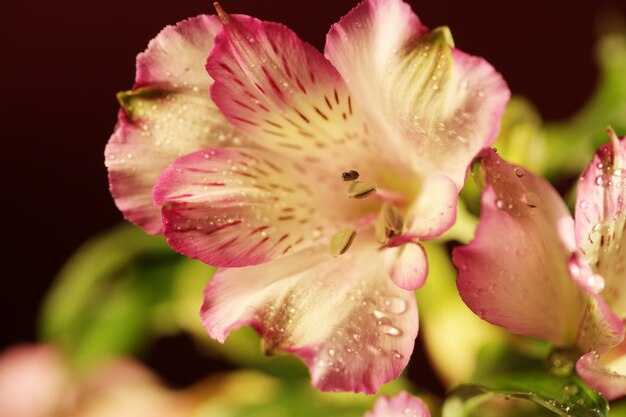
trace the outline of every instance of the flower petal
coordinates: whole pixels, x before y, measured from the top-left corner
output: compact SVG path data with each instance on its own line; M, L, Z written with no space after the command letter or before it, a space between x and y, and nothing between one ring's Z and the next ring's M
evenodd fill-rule
M214 36L219 28L219 22L215 16L199 16L166 28L149 44L148 49L137 57L136 81L133 91L122 93L118 96L122 106L118 115L119 121L105 151L105 163L109 171L110 188L117 205L126 218L151 233L161 233L161 218L159 210L153 205L151 194L152 188L159 174L178 156L210 146L242 142L211 101L209 90L212 81L204 69L205 62L213 43Z
M357 161L366 128L341 77L323 55L310 45L300 40L297 35L283 25L262 21L245 15L224 15L224 29L216 37L215 46L207 62L207 70L216 82L210 91L213 99L227 119L263 147L287 154L295 154L302 158L315 159L320 152L326 156L324 163L342 165L336 168L338 174L342 168L354 168L345 161ZM350 148L355 150L351 153L345 151Z
M387 397L383 396L379 397L374 406L373 411L366 413L364 417L430 417L429 411L425 403L420 399L411 395L406 392L402 392L394 397Z
M406 3L399 0L365 0L332 27L327 37L325 53L345 79L355 100L366 114L368 121L377 121L377 127L388 141L385 146L392 148L398 159L418 171L444 174L453 179L460 189L463 183L467 166L479 150L493 142L499 129L499 120L510 93L501 76L483 59L468 55L450 46L451 40L446 27L429 33Z
M458 195L459 190L454 182L448 177L441 175L427 177L422 184L421 189L416 200L408 210L407 216L409 224L407 233L415 236L421 239L430 239L439 236L453 225L456 219L456 214Z
M392 248L387 248L383 250L388 272L393 282L399 287L408 291L413 291L423 286L426 280L428 273L428 261L423 247L418 243L408 242L398 247Z
M584 292L587 296L585 313L579 326L577 345L585 352L592 350L600 352L604 352L618 344L624 337L624 327L622 322L609 308L599 293L603 284L602 278L597 276L579 254L575 253L569 258L568 269L573 280Z
M559 240L557 226L560 220L569 216L567 208L558 193L543 179L506 163L494 152L490 150L483 153L482 164L484 168L486 184L482 194L482 212L475 239L467 245L454 249L453 260L459 271L457 285L461 296L470 309L490 323L501 326L515 333L546 339L560 345L576 344L577 331L585 310L588 296L571 280L567 267L570 252Z
M55 415L59 408L60 399L64 396L70 378L70 374L60 354L52 346L44 345L24 345L11 346L0 355L0 416L7 417L41 417Z
M601 146L579 181L575 216L576 228L576 239L580 252L591 265L594 273L603 284L602 296L612 310L621 318L626 318L626 287L623 280L626 269L626 212L626 182L626 141L624 137L618 139L614 137L611 143Z
M417 310L413 294L397 288L390 280L382 265L382 259L378 256L374 242L359 236L350 250L339 258L328 258L325 251L313 249L259 266L220 270L207 287L202 312L204 326L213 338L222 342L231 331L244 325L251 325L261 335L266 350L270 353L277 349L296 354L308 365L314 386L325 391L347 391L375 393L382 384L398 377L406 365L412 352L418 328Z
M619 346L603 355L594 352L590 352L583 356L577 361L576 368L579 375L590 387L600 392L609 400L614 400L626 395L626 342L622 342Z
M317 171L314 166L306 166L267 151L242 147L210 149L194 153L178 159L164 171L154 189L155 204L162 208L165 234L172 248L190 257L199 259L211 265L228 267L258 264L283 255L313 246L327 244L330 236L349 225L349 219L354 219L354 213L366 209L374 203L346 198L343 182L337 177Z

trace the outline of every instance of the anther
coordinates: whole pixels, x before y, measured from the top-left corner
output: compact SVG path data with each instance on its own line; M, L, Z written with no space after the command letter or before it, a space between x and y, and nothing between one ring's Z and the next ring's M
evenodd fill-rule
M359 178L360 174L356 171L354 170L350 170L342 173L341 176L342 181L353 181Z
M346 188L346 192L349 198L354 198L359 199L364 198L376 191L376 184L368 182L352 181Z
M353 242L356 235L356 232L354 228L348 228L340 231L331 237L329 244L329 250L332 257L336 257L345 253L349 248Z
M374 224L375 237L378 242L386 245L390 239L401 234L404 226L404 220L400 212L394 205L385 203L382 207L378 217Z

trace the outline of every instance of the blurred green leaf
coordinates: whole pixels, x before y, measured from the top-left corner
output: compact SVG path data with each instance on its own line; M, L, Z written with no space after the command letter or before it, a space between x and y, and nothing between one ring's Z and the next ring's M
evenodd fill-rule
M469 385L461 386L450 395L444 406L444 417L468 417L489 415L489 409L497 409L502 416L516 415L513 410L520 408L518 402L507 404L507 400L513 399L530 401L557 415L580 417L607 417L609 408L607 401L599 394L588 387L578 376L571 372L558 375L550 371L539 353L548 349L549 345L544 342L528 340L536 355L523 354L509 346L491 347L482 351L474 381L478 385ZM544 410L535 409L528 411L527 415L546 415Z
M599 83L593 95L578 113L568 120L561 122L549 123L545 125L547 152L550 158L546 173L548 177L553 179L580 175L598 147L608 141L605 129L607 125L612 125L620 136L626 134L626 75L626 26L622 26L622 30L617 30L602 37L597 44L596 51L599 70Z
M373 406L376 397L362 394L342 393L324 393L313 388L308 380L282 380L250 371L232 373L214 378L198 390L197 395L204 399L203 403L195 412L194 417L316 417L320 416L339 417L360 417ZM382 387L378 395L394 395L409 388L403 380L395 380Z
M171 326L173 319L170 314L160 314L155 317L154 312L164 311L158 308L171 296L171 278L174 268L181 257L170 250L163 238L148 235L134 226L124 224L93 238L82 246L67 262L56 279L44 303L40 323L40 332L43 340L55 343L60 346L75 366L81 368L108 357L137 352L147 345L154 328Z
M547 162L545 138L541 130L542 120L536 108L528 100L515 95L506 106L501 123L501 130L493 146L497 149L500 156L511 163L523 166L539 174L545 170Z

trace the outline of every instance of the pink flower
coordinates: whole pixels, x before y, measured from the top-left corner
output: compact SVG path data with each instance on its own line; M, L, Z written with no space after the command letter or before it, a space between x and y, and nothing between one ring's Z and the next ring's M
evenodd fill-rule
M601 147L580 179L574 221L558 193L543 179L505 162L493 151L484 152L482 159L486 182L482 197L482 213L475 239L469 244L454 251L453 258L459 272L457 284L462 298L473 311L485 320L519 334L545 339L559 346L578 348L583 355L576 364L577 373L591 386L611 400L626 394L626 362L623 321L626 317L626 287L624 283L625 263L623 234L626 219L624 179L626 164L626 141L611 132L611 142Z
M423 401L405 392L403 392L393 397L389 397L381 396L376 402L372 411L365 414L364 417L430 417L429 410Z
M314 385L320 389L375 392L380 385L398 376L407 364L418 329L417 311L412 291L423 284L428 266L420 241L440 235L454 223L457 195L472 157L494 139L509 92L502 78L483 60L455 49L446 27L429 32L405 3L398 0L370 0L363 2L330 29L324 56L284 26L240 15L201 16L164 29L137 59L137 81L132 92L121 94L120 121L105 151L112 192L125 217L153 233L164 233L174 250L222 268L206 289L202 317L208 333L222 342L232 330L244 325L253 326L262 337L268 353L278 349L299 355L310 368Z

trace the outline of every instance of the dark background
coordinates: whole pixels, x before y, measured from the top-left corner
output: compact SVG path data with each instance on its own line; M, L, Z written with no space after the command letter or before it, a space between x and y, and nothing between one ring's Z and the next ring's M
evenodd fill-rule
M35 324L41 299L64 260L88 237L122 220L108 193L102 150L116 121L117 104L114 93L132 87L134 75L134 58L164 26L201 13L212 13L211 0L185 0L29 1L3 0L0 6L0 129L2 164L2 250L0 314L3 322L0 345L35 340ZM596 79L593 49L599 12L620 11L626 15L626 0L593 0L576 7L571 0L474 1L412 0L411 4L427 26L449 25L459 49L487 58L504 76L514 93L525 95L533 101L547 120L565 118L577 109L591 93ZM328 27L356 4L355 0L297 2L293 1L223 0L222 5L228 12L249 14L267 20L283 22L321 50ZM187 341L166 341L151 354L167 359L169 353L187 349ZM162 364L162 372L175 383L192 377L164 361L153 360Z

